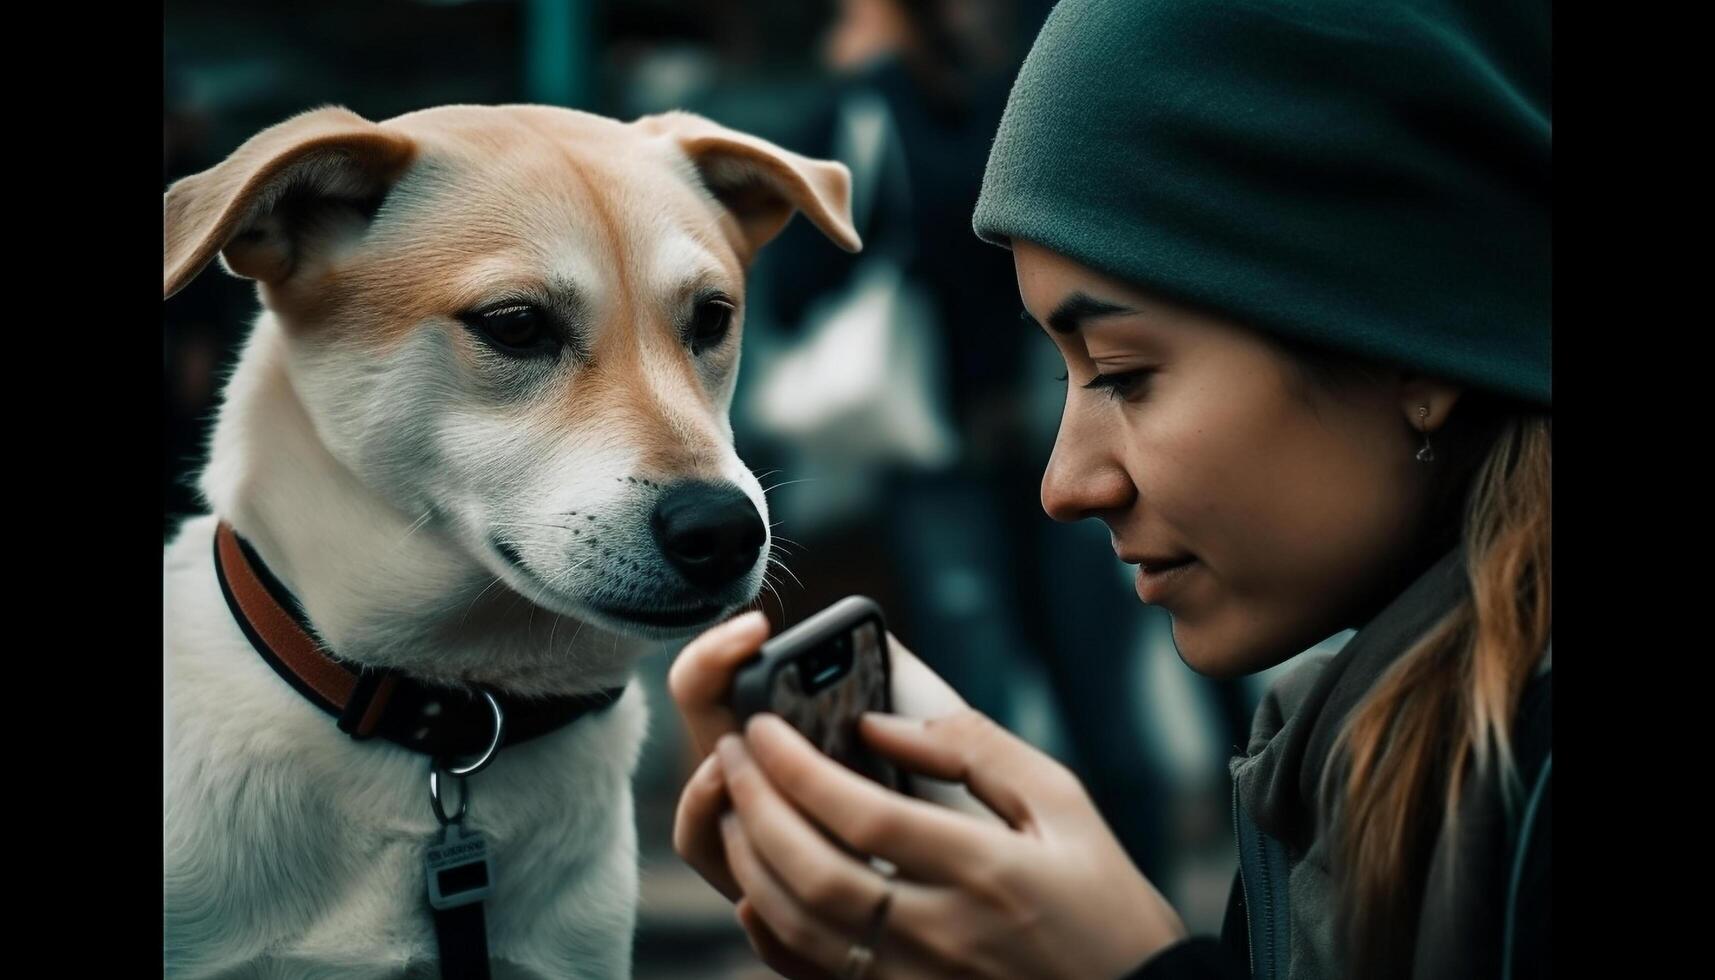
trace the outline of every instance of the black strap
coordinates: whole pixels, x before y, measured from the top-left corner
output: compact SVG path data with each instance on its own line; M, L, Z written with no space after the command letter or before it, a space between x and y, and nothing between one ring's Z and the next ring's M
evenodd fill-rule
M479 901L451 909L434 910L433 914L443 980L489 980L490 975L484 903Z

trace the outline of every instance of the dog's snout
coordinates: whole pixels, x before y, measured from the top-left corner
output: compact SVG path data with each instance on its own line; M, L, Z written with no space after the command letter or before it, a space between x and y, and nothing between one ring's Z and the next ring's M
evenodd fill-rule
M765 527L755 507L746 495L733 485L688 481L673 485L662 494L652 514L652 529L659 548L676 569L695 586L711 592L725 588L752 568L766 538Z

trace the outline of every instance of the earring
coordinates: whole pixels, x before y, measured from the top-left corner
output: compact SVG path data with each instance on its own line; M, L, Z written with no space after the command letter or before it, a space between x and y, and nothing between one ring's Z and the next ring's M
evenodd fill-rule
M1427 406L1420 406L1419 412L1420 420L1420 429L1423 433L1425 441L1423 447L1415 454L1418 460L1425 463L1434 461L1434 454L1430 444L1426 425L1429 410Z

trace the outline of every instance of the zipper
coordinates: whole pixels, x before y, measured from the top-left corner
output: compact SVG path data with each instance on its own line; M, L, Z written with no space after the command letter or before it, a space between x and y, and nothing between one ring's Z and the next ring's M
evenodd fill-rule
M1252 928L1252 904L1244 870L1243 852L1246 847L1239 829L1239 804L1236 778L1233 785L1233 822L1236 845L1240 852L1239 877L1241 892L1245 905L1245 924L1247 936L1247 951L1250 973L1254 977L1256 973L1256 953L1254 935Z

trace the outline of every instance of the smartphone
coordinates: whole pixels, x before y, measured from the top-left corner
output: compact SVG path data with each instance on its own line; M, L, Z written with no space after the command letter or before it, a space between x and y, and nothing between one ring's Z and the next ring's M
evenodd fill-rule
M864 596L849 596L764 643L756 657L741 667L733 682L732 706L741 726L753 714L769 710L784 719L828 756L884 786L902 793L910 792L906 774L867 748L856 728L864 711L892 712L890 667L884 619L879 605Z

